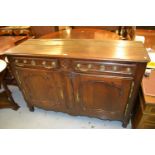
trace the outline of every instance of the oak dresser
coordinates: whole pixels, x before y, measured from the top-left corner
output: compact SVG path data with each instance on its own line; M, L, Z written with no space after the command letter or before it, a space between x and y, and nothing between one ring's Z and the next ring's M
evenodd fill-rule
M141 42L125 41L118 41L86 39L29 39L23 43L7 51L6 54L12 70L25 99L30 110L34 112L34 106L48 110L59 111L68 113L72 115L83 115L105 119L122 121L122 126L126 127L130 119L136 98L144 71L149 58L146 51Z

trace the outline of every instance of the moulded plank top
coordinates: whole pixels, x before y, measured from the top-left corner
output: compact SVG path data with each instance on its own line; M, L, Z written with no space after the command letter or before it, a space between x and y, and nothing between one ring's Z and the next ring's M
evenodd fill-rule
M147 62L150 60L146 50L141 42L130 41L112 40L105 40L83 39L34 39L30 39L28 40L13 48L12 48L5 52L6 55L30 56L39 56L54 57L71 58L82 59L103 60L125 61L142 62Z

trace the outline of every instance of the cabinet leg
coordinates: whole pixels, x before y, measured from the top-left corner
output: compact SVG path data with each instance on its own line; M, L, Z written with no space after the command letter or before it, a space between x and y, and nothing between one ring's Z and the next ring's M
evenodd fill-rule
M13 110L17 110L21 107L15 103L12 108Z
M128 123L129 122L123 122L122 127L125 128L127 127Z
M32 112L34 112L34 107L33 106L29 106L29 110Z

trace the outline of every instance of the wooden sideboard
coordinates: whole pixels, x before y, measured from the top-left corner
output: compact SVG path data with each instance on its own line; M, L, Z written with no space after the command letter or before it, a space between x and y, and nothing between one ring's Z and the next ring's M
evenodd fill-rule
M74 115L85 115L104 119L123 121L123 127L126 127L129 121L141 81L143 75L145 70L146 64L149 60L146 50L140 42L124 41L112 41L88 39L33 39L29 39L23 43L7 51L6 54L10 63L12 71L14 74L30 110L33 111L36 106L44 109L65 112Z

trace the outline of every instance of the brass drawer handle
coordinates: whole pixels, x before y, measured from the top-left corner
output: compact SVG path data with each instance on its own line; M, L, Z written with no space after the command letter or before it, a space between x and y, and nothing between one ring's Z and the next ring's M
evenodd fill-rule
M129 67L126 69L129 74L131 72L131 68Z
M85 68L80 68L81 66L81 64L78 64L76 65L79 71L85 72L89 70L92 66L90 63L88 66L88 68L83 69Z
M52 62L52 67L55 68L56 66L56 62Z
M15 60L15 63L18 63L18 60Z
M81 66L81 64L77 64L77 68L80 68Z
M89 69L85 68L87 69L81 68L79 68L80 71L85 72L89 71Z
M88 67L88 69L91 69L92 68L92 64L89 64Z
M47 69L52 69L54 67L50 66L43 66Z
M28 60L23 60L23 64L24 62L26 65L27 61Z
M36 64L37 63L33 60L32 59L31 63L34 67Z
M117 71L118 66L117 68L117 66L113 66L113 70L116 71Z
M23 67L25 65L21 63L16 63L16 66Z
M103 65L100 66L100 71L105 71L105 66Z
M42 64L43 65L45 66L46 65L46 61L43 61Z

